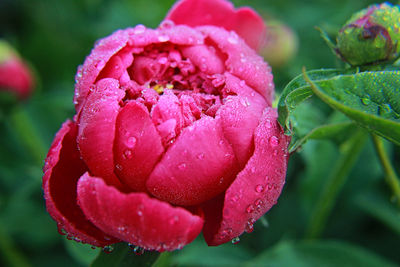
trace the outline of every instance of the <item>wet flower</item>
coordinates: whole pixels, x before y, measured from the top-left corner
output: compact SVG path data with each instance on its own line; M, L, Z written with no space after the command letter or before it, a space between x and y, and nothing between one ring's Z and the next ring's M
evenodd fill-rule
M25 62L24 62L17 53L9 44L4 41L0 40L0 90L10 92L14 94L19 98L25 98L29 96L33 88L33 76Z
M187 3L210 5L210 1L180 1L156 30L141 25L118 31L98 42L77 73L74 103L77 113L73 120L67 120L56 135L47 157L44 169L43 187L48 211L69 236L86 243L103 247L116 242L125 241L136 247L159 251L179 249L190 242L202 231L208 245L217 245L230 241L245 231L251 232L254 222L275 204L284 184L288 157L287 147L289 141L276 121L277 113L271 106L274 90L270 67L246 43L253 44L254 33L240 37L233 27L229 32L219 24L225 13L231 16L242 16L240 9L235 11L229 2L212 1L216 13L206 13L204 8L196 6L208 22L196 21L196 25L190 25L195 16L187 15L188 23L181 21L173 22L180 12L184 12ZM242 24L249 25L252 17L258 17L255 12L245 8L244 14L250 19ZM261 25L255 25L252 29L265 29Z
M399 6L387 3L377 5L373 5L354 14L345 24L340 31L337 38L337 53L343 60L354 66L377 63L385 61L390 61L395 59L399 56L400 46L397 44L400 39L400 24L399 20L400 16Z

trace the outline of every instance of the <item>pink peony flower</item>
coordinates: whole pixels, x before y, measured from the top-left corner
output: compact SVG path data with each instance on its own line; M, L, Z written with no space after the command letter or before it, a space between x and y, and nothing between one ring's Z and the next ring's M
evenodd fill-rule
M275 204L284 184L288 157L287 147L289 141L278 124L276 110L271 108L274 90L270 67L245 43L254 44L255 32L238 36L235 30L239 17L250 18L239 26L247 25L252 29L264 29L257 14L248 8L235 11L227 1L183 1L178 3L166 18L179 21L166 20L155 30L140 25L116 32L98 42L77 73L74 103L77 113L73 121L67 120L56 135L45 162L43 184L48 211L62 229L76 240L102 247L117 242L125 241L147 249L161 251L178 249L191 242L202 231L208 245L217 245L227 242L243 233L252 231L254 222ZM194 5L207 20L203 26L200 20L201 16L195 13L187 15L187 24L181 12L191 9L186 5ZM214 10L210 13L202 7L211 3Z
M33 78L29 68L28 67L10 45L5 42L0 40L0 89L4 91L8 91L16 95L19 99L27 98L31 94L33 87Z

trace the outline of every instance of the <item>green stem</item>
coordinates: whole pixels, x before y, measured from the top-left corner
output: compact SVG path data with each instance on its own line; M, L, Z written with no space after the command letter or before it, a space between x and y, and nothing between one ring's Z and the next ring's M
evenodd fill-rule
M346 181L351 170L359 156L367 138L367 134L360 129L345 143L340 157L337 161L323 188L312 213L310 222L306 231L306 237L311 239L319 237L323 231L327 220L336 201L336 199Z
M30 266L30 265L23 255L16 248L13 243L11 239L7 234L7 233L1 224L0 225L0 253L3 257L2 258L4 259L7 266L24 267Z
M373 142L381 164L385 174L385 179L391 189L399 207L400 207L400 185L399 178L398 178L394 169L390 162L389 158L384 147L383 140L375 134L371 134Z
M15 133L18 139L36 163L41 166L43 165L43 161L46 154L46 147L43 140L38 133L36 128L26 110L21 106L16 106L9 116L10 121L12 129Z

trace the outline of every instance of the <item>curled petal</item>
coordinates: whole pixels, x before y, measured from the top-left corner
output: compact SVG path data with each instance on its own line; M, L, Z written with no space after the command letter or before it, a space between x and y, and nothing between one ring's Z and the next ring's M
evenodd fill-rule
M213 41L214 43L218 44L218 49L220 49L222 53L226 54L228 58L225 62L226 69L230 73L244 81L249 86L265 97L270 107L273 100L274 89L273 78L270 66L264 62L263 58L256 54L256 52L249 47L239 38L235 32L230 32L224 31L217 27L209 26L202 26L197 28Z
M195 27L193 26L211 25L225 28L227 30L232 30L236 32L246 41L249 46L256 50L260 48L265 37L266 33L266 27L261 17L253 10L247 7L240 8L235 10L233 5L229 1L221 0L181 0L174 5L167 15L165 19L171 20L178 24L183 24Z
M258 219L276 203L285 182L288 154L287 148L290 138L284 135L283 131L277 121L277 115L275 110L271 108L267 108L264 113L254 135L254 142L255 148L254 153L243 170L238 175L235 180L226 191L224 200L220 199L215 199L208 203L204 209L206 221L203 232L206 242L210 245L218 245L226 242L242 234L244 230L251 232L254 222ZM210 216L211 213L219 214L218 207L222 208L222 216Z
M116 122L116 133L114 149L114 155L116 166L115 172L121 181L128 185L132 189L136 191L146 191L145 183L154 166L164 151L164 149L161 143L161 139L156 129L151 120L147 109L142 105L133 101L126 104L119 113Z
M201 71L207 74L213 74L222 73L225 68L223 60L219 56L216 52L203 45L199 46L191 46L183 47L181 50L183 56L190 59L192 63L198 66Z
M204 117L185 129L177 139L169 148L150 176L147 182L147 188L150 193L161 199L177 205L193 205L198 204L215 196L224 191L229 185L238 169L235 156L230 145L224 137L220 124L215 120L209 117Z
M193 241L196 236L200 233L203 225L203 219L180 207L174 207L167 203L151 198L146 193L132 193L126 194L122 193L113 187L107 186L101 179L94 177L90 177L87 173L80 178L78 185L78 197L80 205L86 216L98 227L107 233L124 241L137 245L146 249L159 251L180 249L185 245Z
M93 174L102 178L110 185L120 186L120 182L114 173L113 144L114 142L116 118L120 108L119 103L125 95L124 91L120 89L118 81L110 78L100 80L96 85L95 89L88 97L80 115L79 123L78 144L83 159Z
M80 158L76 142L77 128L74 122L68 120L64 123L59 131L56 135L45 161L43 183L44 194L46 201L46 206L49 213L57 223L59 228L65 230L69 236L73 237L77 240L97 246L104 246L118 241L107 235L96 227L89 221L86 218L82 211L77 204L77 182L79 178L87 169L85 165Z

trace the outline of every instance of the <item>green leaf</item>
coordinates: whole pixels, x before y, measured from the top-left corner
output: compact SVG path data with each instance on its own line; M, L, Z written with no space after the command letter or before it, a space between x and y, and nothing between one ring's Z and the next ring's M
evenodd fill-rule
M278 119L279 123L283 126L286 134L292 134L291 127L291 121L290 116L299 105L304 101L312 96L313 92L309 84L305 80L303 75L299 75L292 80L284 89L280 97L278 104ZM357 72L357 69L350 69L346 70L340 69L321 69L307 72L307 75L317 84L331 78L339 76L346 74L352 74Z
M342 140L341 136L345 133L347 137L352 131L356 129L356 124L353 122L340 122L342 123L337 123L325 125L320 126L315 128L306 135L296 141L290 145L289 150L290 153L295 151L309 139L333 139Z
M294 266L298 267L321 266L339 266L343 267L348 266L361 266L365 267L380 266L396 266L395 264L377 255L372 252L357 246L348 243L335 241L325 241L318 240L314 241L299 241L301 242L285 241L281 242L274 247L262 253L257 257L245 264L246 267L255 266Z
M64 238L64 243L67 251L75 260L83 265L87 266L96 258L99 253L99 249L92 249L90 245L86 244L79 243L71 240L65 239Z
M132 266L149 267L153 265L160 255L160 252L150 251L145 251L142 255L138 255L125 243L118 243L113 245L113 250L107 253L102 251L96 259L92 262L91 267L111 267L116 266L114 267Z
M399 145L400 145L400 71L382 71L380 72L364 72L351 75L340 75L327 79L315 81L305 73L305 77L309 82L314 93L333 108L340 111L370 131L379 135Z
M390 203L389 199L385 199L381 196L370 194L364 194L356 197L355 199L356 205L362 209L362 210L383 223L394 231L400 235L400 212L398 208L392 203Z

